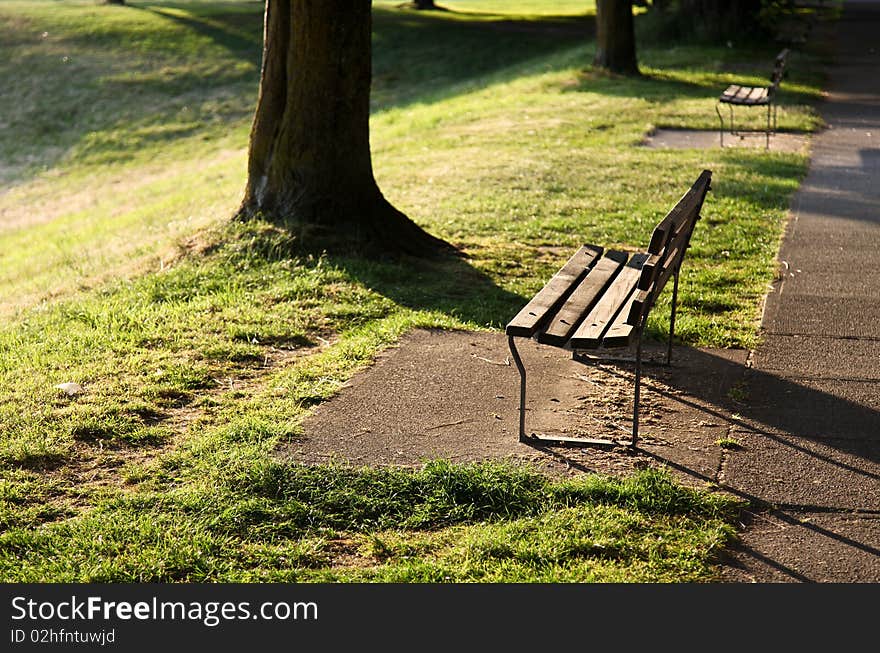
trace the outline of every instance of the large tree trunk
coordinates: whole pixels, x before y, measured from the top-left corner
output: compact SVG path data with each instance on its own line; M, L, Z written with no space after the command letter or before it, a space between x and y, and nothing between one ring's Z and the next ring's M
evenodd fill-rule
M245 218L258 215L294 229L305 240L359 242L371 249L422 253L446 244L425 232L394 207L382 196L372 172L369 136L369 100L371 80L371 0L268 0L265 13L263 61L259 97L250 138L247 186L238 216Z
M613 72L629 75L639 75L636 55L635 34L631 0L596 0L597 43L593 66Z

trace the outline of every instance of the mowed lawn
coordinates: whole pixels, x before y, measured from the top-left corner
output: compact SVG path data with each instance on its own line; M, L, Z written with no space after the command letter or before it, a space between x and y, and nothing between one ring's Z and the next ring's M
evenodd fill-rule
M593 19L590 3L447 1L444 12L418 12L375 1L371 137L375 175L386 197L425 229L462 249L464 261L374 261L313 251L298 236L268 223L232 223L244 185L246 147L259 79L263 4L254 2L130 2L128 7L13 0L0 5L0 411L0 577L7 581L286 581L697 582L716 579L715 556L731 539L737 504L722 494L679 487L663 470L647 470L631 478L547 479L529 468L433 462L418 470L299 467L273 457L276 446L298 436L303 417L408 330L418 327L499 329L583 241L632 250L643 244L652 227L705 167L713 171L713 186L682 272L677 334L691 345L751 347L791 196L806 170L806 155L748 150L653 150L640 145L655 126L715 129L714 97L733 79L762 83L775 50L744 44L719 47L654 41L638 16L641 77L632 80L591 71ZM796 51L781 98L780 129L814 130L821 83L814 56ZM663 302L648 326L651 334L665 330ZM56 388L63 382L79 385L72 395Z

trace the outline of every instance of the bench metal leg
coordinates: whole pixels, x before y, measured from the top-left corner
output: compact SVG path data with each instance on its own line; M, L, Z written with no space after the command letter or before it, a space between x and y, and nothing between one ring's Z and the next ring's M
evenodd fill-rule
M676 269L673 275L673 292L668 343L667 352L667 359L666 364L669 365L671 364L673 341L677 303L677 296L679 276L680 269Z
M719 108L719 103L716 103L715 108L717 114L719 118L720 124L719 132L720 140L720 147L723 148L723 143L724 123L722 114Z
M625 443L616 440L608 439L547 435L540 435L536 433L528 434L525 427L526 397L526 371L516 346L514 336L508 336L509 349L520 375L519 440L529 444L538 444L581 447L590 446L618 446ZM635 398L635 417L637 421L638 409L638 385L641 362L641 333L640 331L637 359L637 386ZM638 425L636 420L634 424L634 439L626 446L634 447L637 436Z
M767 109L767 121L766 142L765 149L769 151L769 146L771 130L771 106L768 102Z
M635 376L635 383L633 409L633 416L632 439L630 446L635 447L638 440L639 418L640 385L641 375L641 362L642 340L642 329L640 328L638 334L637 348L636 353Z
M515 345L514 337L510 336L508 338L509 348L520 375L520 398L519 421L519 441L527 439L525 431L526 377L526 371Z

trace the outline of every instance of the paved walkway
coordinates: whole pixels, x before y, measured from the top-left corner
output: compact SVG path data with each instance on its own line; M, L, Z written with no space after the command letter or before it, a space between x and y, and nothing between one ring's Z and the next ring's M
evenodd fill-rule
M847 582L880 582L880 298L880 24L880 2L847 2L838 30L835 62L830 71L830 94L821 111L830 127L814 139L810 172L793 200L791 219L779 255L785 274L768 298L763 321L766 342L755 352L747 383L752 402L749 422L738 435L747 453L730 457L721 478L726 486L774 505L776 509L753 520L745 534L744 545L727 573L729 580Z

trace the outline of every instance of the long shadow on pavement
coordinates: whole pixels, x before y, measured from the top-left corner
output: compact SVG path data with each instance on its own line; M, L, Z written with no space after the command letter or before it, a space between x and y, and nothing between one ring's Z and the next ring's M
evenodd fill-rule
M716 352L679 347L673 368L647 368L645 381L646 395L653 393L661 399L653 408L661 417L649 429L638 450L684 477L718 486L748 501L751 507L743 516L745 538L725 560L725 576L731 581L880 581L880 550L877 546L880 509L880 420L880 384L875 380L839 383L834 380L793 381L745 365L743 360ZM630 367L603 365L604 370L631 379ZM766 529L782 533L781 537L761 538ZM720 452L709 445L725 442ZM564 459L567 453L559 449L553 454Z

